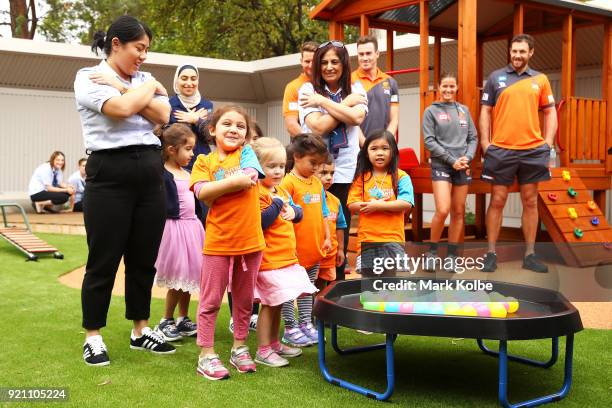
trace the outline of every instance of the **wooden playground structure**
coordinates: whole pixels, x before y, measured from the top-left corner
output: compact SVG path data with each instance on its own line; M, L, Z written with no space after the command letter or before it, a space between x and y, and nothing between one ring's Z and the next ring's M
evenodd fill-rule
M563 2L552 0L340 0L323 0L310 14L310 18L329 21L329 39L344 40L344 25L359 25L361 35L368 34L370 28L385 29L387 34L386 71L394 71L393 32L420 34L419 66L420 114L438 97L432 85L439 82L441 67L442 38L457 40L457 72L460 86L457 100L468 106L477 124L480 107L480 97L484 76L484 43L506 39L508 47L512 36L521 33L536 35L561 31L562 44L561 61L561 98L557 103L559 126L556 145L560 158L560 169L553 169L553 180L541 184L538 205L540 216L551 239L556 243L591 242L590 250L579 251L572 245L570 251L560 251L569 265L583 266L595 264L611 256L601 243L612 243L612 231L605 218L606 190L611 188L612 157L607 153L612 147L612 100L612 11L591 7L586 4ZM603 26L601 99L575 97L576 49L576 29L594 26ZM415 242L428 239L428 231L423 228L423 193L432 193L428 153L420 137L420 166L410 170L415 192L415 206L412 213L412 237ZM472 164L473 178L469 193L476 195L475 225L466 227L466 234L481 239L485 237L486 194L490 192L490 185L479 179L482 167L480 147ZM570 172L570 180L562 180L563 170ZM578 193L574 197L567 195L570 186ZM429 36L435 37L432 51L429 42ZM515 183L509 191L517 192L519 186ZM570 207L577 211L577 219L570 213ZM433 67L430 67L430 54L433 50ZM500 69L508 61L498 61ZM597 226L590 221L597 216ZM598 243L596 252L592 243ZM573 233L578 228L582 234Z

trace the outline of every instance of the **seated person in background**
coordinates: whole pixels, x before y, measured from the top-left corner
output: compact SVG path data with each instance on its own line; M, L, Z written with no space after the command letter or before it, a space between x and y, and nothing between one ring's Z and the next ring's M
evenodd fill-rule
M32 206L37 213L41 213L45 211L52 212L57 212L60 210L55 206L61 206L68 202L75 192L73 187L63 182L63 171L65 167L65 155L59 151L54 151L48 161L37 167L33 174L29 183L28 192L32 202Z
M75 212L82 212L83 210L82 199L83 201L83 194L85 190L85 182L86 174L85 170L87 159L82 157L78 162L79 170L74 172L68 179L68 183L74 188L75 192L73 210Z

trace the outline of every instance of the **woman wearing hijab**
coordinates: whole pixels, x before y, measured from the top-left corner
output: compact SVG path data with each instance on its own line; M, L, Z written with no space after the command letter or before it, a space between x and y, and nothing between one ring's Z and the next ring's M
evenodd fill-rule
M173 88L176 94L169 99L172 111L170 117L170 123L180 122L190 125L197 138L193 157L186 169L191 171L193 165L199 154L206 154L210 153L210 148L207 141L207 123L212 116L213 104L209 100L202 98L198 90L199 82L199 74L195 64L182 64L177 67L174 77Z

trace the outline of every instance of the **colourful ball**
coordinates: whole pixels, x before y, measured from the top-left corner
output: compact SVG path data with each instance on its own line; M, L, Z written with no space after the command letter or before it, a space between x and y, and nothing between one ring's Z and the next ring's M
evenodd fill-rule
M401 313L405 313L409 314L414 312L414 304L411 302L404 302L400 304L399 308L399 312Z
M384 302L364 302L363 304L363 308L367 310L376 311L384 311Z
M499 302L491 302L489 307L491 313L491 317L500 318L505 318L507 314L507 311L505 307Z
M461 309L461 310L465 316L477 316L477 311L474 306L467 304L469 305L464 305Z
M444 308L442 304L438 302L434 302L430 307L429 313L431 314L442 315L445 313L444 310Z
M508 311L508 313L515 313L519 308L519 301L516 299L512 297L508 297L507 300L509 306Z
M458 304L454 302L450 302L445 304L444 304L443 308L445 316L446 315L456 315L459 310L460 312L460 308Z
M386 302L384 305L384 311L387 312L394 312L396 313L400 311L400 303L398 302Z
M475 307L478 316L483 317L490 317L491 315L491 311L488 305L482 303L478 303Z
M429 306L428 302L415 302L414 305L414 313L423 314L429 314Z

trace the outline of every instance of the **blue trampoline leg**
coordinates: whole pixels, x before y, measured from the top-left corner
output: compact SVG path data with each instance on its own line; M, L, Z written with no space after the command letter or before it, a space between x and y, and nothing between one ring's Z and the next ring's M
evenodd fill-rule
M500 341L499 352L499 384L498 395L500 404L507 408L533 407L547 403L557 401L562 399L568 395L572 381L573 342L574 338L573 334L569 334L566 338L565 364L564 371L564 383L560 390L556 393L521 402L513 404L508 401L508 375L507 370L508 366L507 341L504 340Z
M540 361L512 355L506 355L509 360L518 362L538 367L547 368L551 367L557 362L558 358L558 343L559 345L558 337L552 338L551 351L551 358L547 361ZM494 351L486 347L482 339L477 339L477 343L480 349L487 354L497 357L499 356L499 352Z
M382 400L387 400L392 394L394 390L395 377L394 368L394 349L393 344L397 336L393 334L387 334L385 345L387 387L384 393L379 393L374 391L335 377L330 374L325 362L325 349L324 322L320 320L317 321L318 329L318 352L319 366L322 374L326 380L330 383L361 394L373 399ZM335 326L332 326L332 334L333 334Z
M346 355L361 352L371 351L374 350L383 349L386 347L386 343L382 343L378 344L363 346L346 349L341 349L338 344L337 339L337 325L333 324L331 326L331 343L332 347L338 354L342 355ZM395 336L394 339L395 341L396 334L391 336Z

